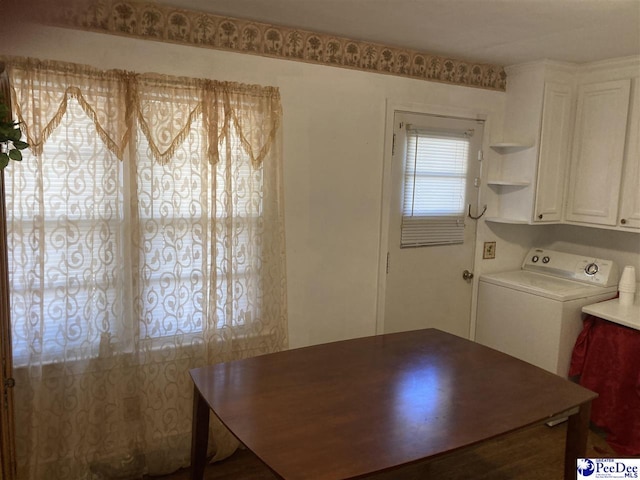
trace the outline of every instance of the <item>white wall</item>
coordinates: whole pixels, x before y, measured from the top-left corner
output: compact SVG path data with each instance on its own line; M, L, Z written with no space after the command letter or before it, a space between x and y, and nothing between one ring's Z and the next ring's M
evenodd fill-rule
M476 275L517 269L521 268L522 263L526 254L531 248L547 246L553 227L549 225L527 225L484 222L479 224L478 237L478 250L482 247L482 242L496 242L496 259L483 259L480 251L475 268Z
M115 68L276 86L280 88L284 113L283 138L290 345L294 347L374 334L376 330L376 313L385 128L385 102L452 107L487 113L493 125L501 125L505 96L501 93L397 77L205 49L41 26L22 26L16 31L4 30L0 39L4 54L82 63L105 69Z
M476 266L476 272L481 273L489 273L520 268L525 255L530 248L536 247L545 248L615 261L621 269L626 265L633 265L640 273L640 236L636 233L577 226L573 225L517 225L494 223L486 223L480 229L478 242L491 241L496 241L496 259L488 260L480 260L480 264Z
M621 271L625 265L635 265L636 275L640 275L640 235L636 233L590 228L568 225L556 225L541 245L544 247L561 251L567 251L603 259L611 259L617 263ZM640 282L640 276L635 280Z

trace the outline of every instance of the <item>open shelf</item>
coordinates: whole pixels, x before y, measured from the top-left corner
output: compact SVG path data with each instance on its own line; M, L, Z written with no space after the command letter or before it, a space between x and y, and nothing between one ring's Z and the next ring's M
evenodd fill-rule
M490 148L497 152L502 154L524 150L532 147L532 144L527 144L511 142L502 142L498 143L490 144Z
M520 181L500 180L488 180L486 185L495 186L501 186L520 187L524 187L529 186L531 182L527 181Z
M487 217L484 221L496 223L517 224L530 224L527 220L498 217Z

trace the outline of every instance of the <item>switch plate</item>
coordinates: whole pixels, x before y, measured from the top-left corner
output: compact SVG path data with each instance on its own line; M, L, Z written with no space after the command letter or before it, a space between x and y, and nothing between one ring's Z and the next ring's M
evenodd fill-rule
M496 251L496 242L484 242L483 255L483 259L495 259Z

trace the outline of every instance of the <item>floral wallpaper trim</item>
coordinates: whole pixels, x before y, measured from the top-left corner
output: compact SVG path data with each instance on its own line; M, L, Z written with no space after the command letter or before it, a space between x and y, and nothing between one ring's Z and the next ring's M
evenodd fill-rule
M469 62L407 49L392 47L297 29L185 10L152 3L134 1L104 0L95 0L89 3L72 2L62 9L57 1L55 8L43 15L43 22L72 28L237 52L401 76L501 91L506 90L506 74L502 66Z

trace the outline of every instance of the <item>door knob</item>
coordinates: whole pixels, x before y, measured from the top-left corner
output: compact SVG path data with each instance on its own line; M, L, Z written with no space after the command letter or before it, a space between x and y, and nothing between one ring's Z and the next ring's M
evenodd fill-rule
M469 281L473 279L474 275L473 273L467 270L464 270L462 276L464 280Z

